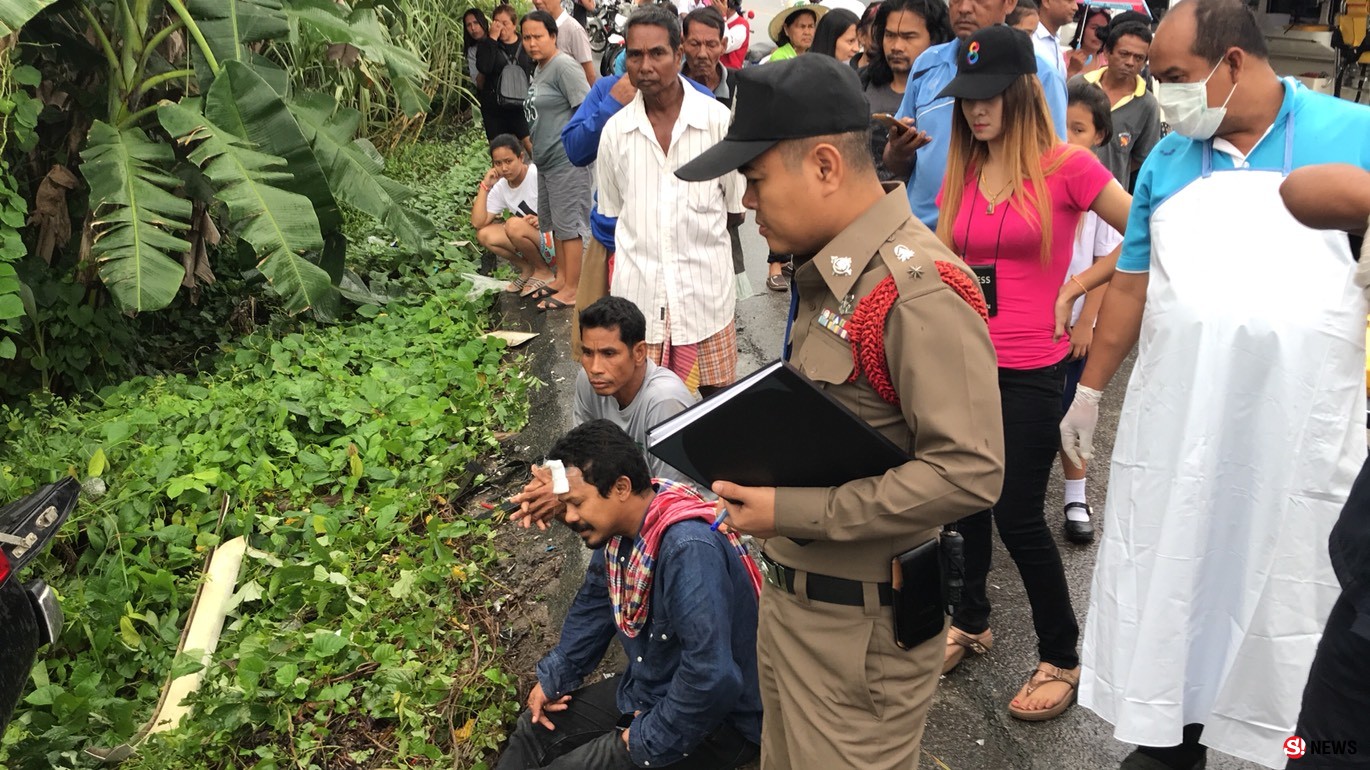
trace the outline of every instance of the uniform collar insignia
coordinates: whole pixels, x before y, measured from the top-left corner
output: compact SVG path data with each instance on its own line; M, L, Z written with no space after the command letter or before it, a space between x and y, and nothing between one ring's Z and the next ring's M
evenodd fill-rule
M831 256L832 272L834 276L848 276L852 275L852 258L844 256Z
M915 255L912 249L903 244L897 244L894 249L894 254L901 263L909 260Z

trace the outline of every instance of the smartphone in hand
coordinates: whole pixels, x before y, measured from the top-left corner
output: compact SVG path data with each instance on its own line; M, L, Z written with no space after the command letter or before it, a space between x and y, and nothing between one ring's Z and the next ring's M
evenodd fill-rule
M873 113L871 117L875 120L886 126L891 132L898 133L902 133L909 130L910 127L901 122L891 114L887 113Z

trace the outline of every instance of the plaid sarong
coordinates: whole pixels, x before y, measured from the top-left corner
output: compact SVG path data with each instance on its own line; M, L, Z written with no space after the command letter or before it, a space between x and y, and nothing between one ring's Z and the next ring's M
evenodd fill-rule
M635 638L645 625L648 615L653 573L661 538L669 527L679 522L697 518L712 521L715 515L715 507L690 486L663 479L653 479L657 493L647 512L626 567L614 558L605 559L610 600L617 626L628 638ZM762 578L758 568L735 533L727 531L726 536L744 564L754 590L759 597ZM623 542L623 536L614 536L608 543L609 553L619 553Z
M723 386L732 384L737 378L738 349L735 320L730 322L725 328L699 342L686 345L678 345L670 343L669 312L667 318L667 340L663 343L647 343L648 354L656 364L675 372L692 392L697 392L700 386Z

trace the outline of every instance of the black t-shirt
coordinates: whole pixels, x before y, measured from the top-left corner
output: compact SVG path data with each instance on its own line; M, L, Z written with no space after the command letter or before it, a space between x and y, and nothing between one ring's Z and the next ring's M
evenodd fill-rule
M500 74L512 59L527 71L531 71L534 64L530 57L522 47L520 41L508 43L487 38L477 43L476 69L479 74L484 75L484 86L478 90L478 96L483 100L493 99L497 92Z

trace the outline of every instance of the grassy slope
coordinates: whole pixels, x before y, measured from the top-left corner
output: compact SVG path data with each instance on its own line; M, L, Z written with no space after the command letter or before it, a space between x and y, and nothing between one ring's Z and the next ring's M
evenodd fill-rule
M145 747L126 768L275 767L475 766L509 717L511 680L502 670L481 597L497 554L488 524L458 517L443 496L479 454L495 448L493 433L523 424L527 380L506 362L502 343L484 339L486 309L468 300L459 276L475 256L464 220L471 190L488 163L478 143L467 141L407 147L393 172L421 186L420 206L444 228L444 245L430 262L394 251L383 233L354 232L353 263L385 290L408 289L409 294L336 326L303 325L289 333L261 331L225 348L215 364L193 376L140 377L81 400L0 408L0 500L67 474L99 475L108 492L86 498L37 569L61 592L68 621L62 638L35 672L35 684L0 745L0 766L11 768L90 766L79 751L126 741L148 717L168 673L195 667L171 658L209 550L223 539L245 533L254 549L244 564L233 611L197 702L194 723Z

